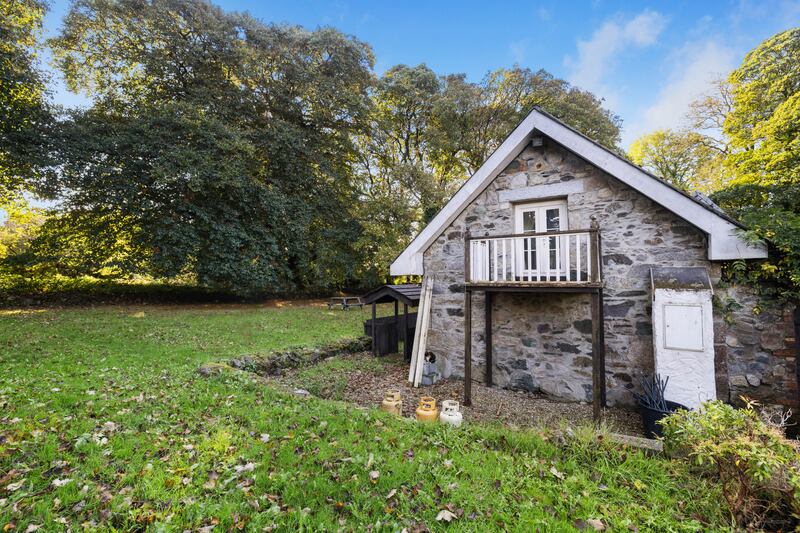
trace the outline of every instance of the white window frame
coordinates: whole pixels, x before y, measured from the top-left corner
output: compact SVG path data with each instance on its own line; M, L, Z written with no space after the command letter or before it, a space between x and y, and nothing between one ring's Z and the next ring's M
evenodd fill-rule
M518 243L516 256L517 272L524 279L536 277L537 280L543 276L549 277L554 276L559 277L567 274L566 249L561 246L562 239L555 238L556 259L556 269L550 268L550 254L551 248L550 237L546 237L546 210L554 208L559 208L559 231L569 231L567 201L563 199L538 202L527 202L514 205L514 234L523 234L523 214L532 211L536 213L536 235L543 235L536 240L536 269L525 269L524 243ZM549 268L540 268L544 264Z

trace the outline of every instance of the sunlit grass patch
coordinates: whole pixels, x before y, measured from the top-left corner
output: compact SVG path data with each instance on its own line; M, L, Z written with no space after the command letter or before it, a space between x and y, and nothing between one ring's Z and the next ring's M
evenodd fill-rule
M472 424L460 429L419 424L341 402L300 398L266 385L261 376L231 369L204 378L196 371L201 364L296 346L317 346L360 334L367 312L330 312L320 307L204 306L200 307L105 307L0 315L0 527L10 523L23 532L32 524L55 530L73 528L129 530L146 527L180 530L214 526L221 532L235 527L326 530L337 528L399 530L423 525L434 530L449 526L459 530L519 529L568 530L595 519L611 529L694 531L724 526L716 488L688 474L683 464L614 445L591 431L518 431ZM379 371L387 360L341 357L297 370L311 386L342 392L348 373L358 368Z

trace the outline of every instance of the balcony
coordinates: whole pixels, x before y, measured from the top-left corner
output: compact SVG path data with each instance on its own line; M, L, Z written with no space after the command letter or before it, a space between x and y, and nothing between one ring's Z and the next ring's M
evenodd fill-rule
M600 259L600 238L599 229L594 228L586 230L557 231L544 233L527 233L465 238L465 282L468 289L512 290L517 289L538 289L558 291L586 290L599 289L602 285L602 273Z

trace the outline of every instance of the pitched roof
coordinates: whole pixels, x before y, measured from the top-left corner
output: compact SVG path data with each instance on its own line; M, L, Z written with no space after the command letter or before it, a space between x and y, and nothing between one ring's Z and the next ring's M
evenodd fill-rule
M394 301L398 301L411 306L418 306L421 292L421 284L405 284L403 285L384 285L372 290L360 298L364 304L383 303Z
M741 233L741 225L726 215L709 200L694 198L597 143L539 108L535 107L481 166L461 187L441 210L394 261L389 269L392 275L423 275L423 253L453 221L529 143L534 132L545 136L600 169L638 191L707 234L708 238L708 259L713 260L728 260L767 257L766 245L762 243L753 244L745 240Z

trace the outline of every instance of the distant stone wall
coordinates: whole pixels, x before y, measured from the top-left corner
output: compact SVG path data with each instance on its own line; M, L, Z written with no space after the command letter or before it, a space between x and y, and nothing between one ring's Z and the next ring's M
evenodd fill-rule
M538 148L526 148L438 238L424 254L425 273L436 275L428 349L435 354L442 374L463 377L464 329L464 231L480 236L513 232L513 201L523 201L528 193L566 197L570 229L589 229L592 215L598 219L602 238L605 297L606 380L608 404L633 402L631 391L638 389L641 378L653 371L653 356L649 267L654 266L702 266L708 268L715 286L720 276L720 265L707 261L706 235L654 202L562 148L547 144ZM494 381L497 386L545 392L556 397L579 401L591 401L591 340L590 297L582 294L501 294L493 299ZM752 312L758 301L751 289L736 287L716 290L715 319L715 360L718 398L735 403L741 394L768 403L797 408L797 382L792 317L788 310L767 308L757 315ZM485 371L484 316L484 293L473 294L473 377L482 380ZM733 299L739 307L723 305Z

